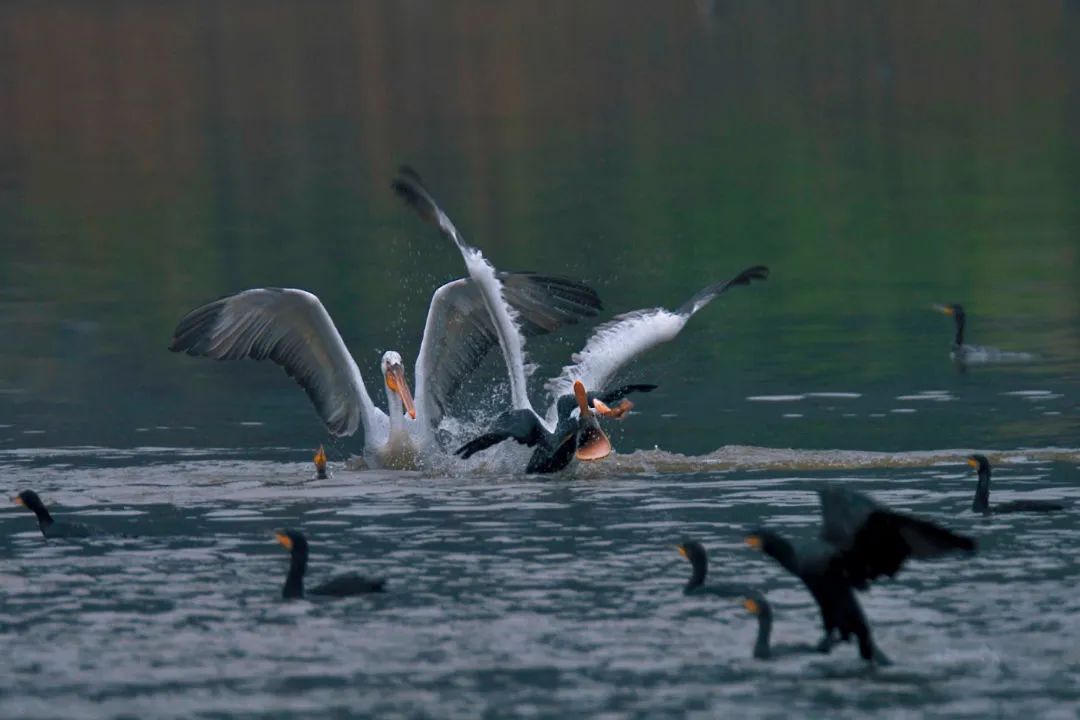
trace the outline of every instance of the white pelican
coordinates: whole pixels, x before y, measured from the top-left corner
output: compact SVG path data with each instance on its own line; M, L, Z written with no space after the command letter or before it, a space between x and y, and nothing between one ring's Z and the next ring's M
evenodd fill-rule
M395 191L414 208L423 219L436 226L460 251L470 275L489 310L510 377L512 410L502 415L487 433L459 449L458 454L466 458L478 451L511 437L528 446L540 445L529 465L529 471L552 471L554 454L566 460L557 469L569 462L565 432L572 426L574 438L578 436L578 424L567 425L576 403L580 423L584 423L592 438L586 449L578 442L576 454L581 459L598 459L610 451L610 443L591 419L593 408L614 418L625 414L628 404L613 409L606 406L632 391L647 391L655 385L626 385L612 392L597 395L625 363L654 346L672 340L693 315L729 288L768 277L768 267L756 266L747 269L731 279L706 287L674 311L656 308L635 311L621 315L597 328L582 350L571 358L574 364L564 367L561 374L546 383L551 402L546 418L541 418L534 410L527 393L526 378L525 338L519 327L518 314L505 299L505 291L494 268L478 249L467 244L451 221L424 186L418 175L409 168L402 168L400 176L393 184ZM592 397L585 393L585 387L594 390Z
M364 459L371 466L404 469L420 468L426 460L444 455L434 435L450 401L496 342L495 333L475 282L462 278L441 286L432 296L416 366L416 400L411 396L400 354L391 350L382 356L381 373L386 393L388 413L376 407L368 393L358 367L324 306L314 294L300 289L262 288L245 290L192 310L180 320L168 349L218 359L268 359L284 368L304 389L332 435L350 436L362 425L364 429ZM521 319L523 334L539 335L595 314L601 303L593 290L572 280L533 273L499 273L498 279L508 303Z
M580 419L589 417L588 406L608 417L620 417L632 406L626 399L613 409L606 404L622 399L628 392L652 390L655 385L627 385L603 392L617 372L634 358L655 346L674 339L692 316L716 297L734 286L747 285L754 279L767 279L769 271L766 266L754 266L725 281L706 287L674 311L661 308L644 309L622 314L596 328L581 351L572 356L572 364L564 366L560 374L545 384L551 401L547 425L530 421L529 415L506 413L495 421L489 431L459 448L455 453L464 458L510 438L535 449L526 472L554 472L566 466L571 458L572 440L577 439L577 458L586 460L597 454L597 449L589 448L582 454L583 441L577 424L571 414L574 404L567 399L576 396ZM585 386L593 389L585 401L583 397ZM597 430L589 423L589 433L595 438ZM553 418L556 424L553 431L548 429ZM602 448L606 437L598 440Z

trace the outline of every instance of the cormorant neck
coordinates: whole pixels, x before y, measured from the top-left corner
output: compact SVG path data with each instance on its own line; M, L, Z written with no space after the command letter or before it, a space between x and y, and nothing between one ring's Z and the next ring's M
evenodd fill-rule
M978 481L972 507L973 512L985 513L989 511L990 469L980 469L978 473Z
M799 575L799 571L795 549L787 540L777 535L771 535L766 540L762 549L765 553L769 555L779 562L786 570L797 576Z
M54 521L44 504L37 502L28 507L34 512L40 526L45 527L53 524Z
M295 551L291 553L290 567L283 590L283 598L287 599L302 598L304 594L303 583L303 577L305 573L307 560L307 555L306 551Z
M693 563L692 570L692 574L684 589L684 593L688 593L704 585L705 579L707 575L707 560L703 559L701 561Z
M771 612L763 608L757 613L758 623L758 632L754 650L754 657L758 659L768 659L771 655L770 641L772 621L771 616Z
M954 343L958 348L964 344L965 317L964 312L957 312L955 315L955 325L956 327Z

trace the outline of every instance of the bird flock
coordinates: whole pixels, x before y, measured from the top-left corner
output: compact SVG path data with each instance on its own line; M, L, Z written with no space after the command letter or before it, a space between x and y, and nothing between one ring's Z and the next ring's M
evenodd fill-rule
M657 385L646 383L613 384L613 380L629 362L651 348L674 339L694 314L730 289L769 278L769 268L757 265L703 288L674 310L657 307L625 312L597 326L581 350L545 386L547 406L539 412L529 396L526 341L597 315L602 306L595 292L579 281L554 275L497 271L478 248L467 244L415 171L403 167L391 186L396 195L451 243L464 261L466 276L443 285L433 292L415 369L415 395L411 389L400 353L384 352L380 366L387 410L375 406L356 363L319 297L302 289L250 288L195 308L178 322L168 349L221 360L248 358L276 362L304 389L330 434L346 437L363 428L363 459L367 466L406 469L437 469L472 458L509 439L533 449L525 470L529 473L559 472L572 463L601 461L613 448L598 420L624 418L634 404L626 396L652 391ZM893 577L911 560L933 559L950 553L975 554L977 541L929 521L891 510L866 495L834 484L819 489L822 523L818 541L798 544L766 527L748 529L744 544L770 557L804 585L819 609L823 634L817 644L772 644L773 609L761 590L738 583L708 582L708 554L701 542L687 538L676 547L692 568L683 592L689 596L709 595L733 601L757 618L758 630L752 657L764 660L796 652L828 653L836 644L855 640L861 658L878 666L890 663L876 643L856 595L883 577ZM478 419L487 429L469 438L454 437L445 426L461 387L497 346L509 381L508 409ZM313 596L345 597L387 591L387 581L350 572L305 589L310 544L302 531L281 528L273 536L290 554L289 566L281 594L287 600ZM973 513L1050 512L1065 508L1060 502L1031 501L990 505L991 466L985 455L966 458L977 474ZM24 490L13 501L33 512L45 539L79 539L99 534L92 526L56 521L34 490ZM1019 359L1020 354L965 344L965 312L959 304L934 306L956 320L953 359L963 363L985 359ZM327 457L321 446L314 458L317 478L327 478Z

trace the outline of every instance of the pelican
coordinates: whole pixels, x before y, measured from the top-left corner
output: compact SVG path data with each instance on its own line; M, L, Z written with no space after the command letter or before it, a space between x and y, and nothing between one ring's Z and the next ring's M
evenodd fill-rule
M693 315L730 288L768 277L769 269L764 266L752 266L732 278L704 288L674 311L658 308L639 310L620 315L596 329L583 348L562 371L545 384L551 403L544 419L535 411L527 393L525 338L518 325L518 315L504 298L497 272L478 249L466 243L446 213L440 208L415 171L404 166L393 184L394 190L415 209L420 217L434 226L457 247L490 313L509 374L512 409L500 416L485 434L456 450L460 456L466 457L509 438L531 447L538 446L529 464L530 472L553 471L566 465L552 462L555 455L562 453L568 463L565 433L560 433L576 410L578 423L583 424L593 440L583 453L580 436L577 455L579 459L588 460L603 457L599 450L607 441L592 417L594 411L610 417L621 417L629 409L628 400L616 408L609 408L606 403L621 400L628 392L656 386L631 385L618 389L625 392L610 394L601 392L620 368L638 355L657 345L674 339ZM573 428L574 436L582 434Z
M466 243L452 222L424 185L419 175L409 167L402 167L391 187L422 219L436 227L460 252L471 279L476 285L492 320L508 373L512 409L501 416L504 425L508 424L527 438L519 441L531 446L543 441L543 450L561 459L536 457L536 463L530 462L529 472L554 471L569 462L569 455L559 455L567 448L555 408L548 420L542 419L534 409L527 393L527 369L531 371L525 352L525 336L522 331L520 314L507 300L502 278L479 249ZM575 454L581 460L596 460L605 457L611 450L610 443L593 416L592 400L580 387L565 406L567 422L576 401L579 413L571 432L578 441ZM621 416L628 410L626 406L613 410L604 406L601 400L601 406L613 417ZM471 456L461 448L456 452L463 457ZM482 446L488 447L498 440Z
M439 287L432 296L416 366L416 396L411 394L400 353L390 350L381 357L380 372L386 395L387 412L377 408L367 390L359 369L325 307L316 295L301 289L256 288L229 295L192 310L179 321L168 349L216 359L268 359L279 365L303 387L330 434L350 437L362 425L364 432L364 461L371 466L398 469L420 469L427 461L445 455L434 435L459 387L497 342L488 311L474 280L463 277ZM597 313L600 303L595 291L573 280L534 273L500 273L496 276L507 304L520 320L523 335L538 336Z
M622 314L596 328L581 351L572 356L572 364L563 367L562 373L545 384L551 403L547 423L531 422L527 413L505 414L496 420L488 432L458 449L459 456L466 457L509 438L531 447L537 446L527 468L527 472L554 472L569 464L570 454L554 450L568 441L568 436L557 432L560 427L573 434L576 429L565 399L571 393L579 398L583 387L592 388L590 402L596 412L607 417L621 417L629 407L626 399L616 408L609 408L606 403L622 399L627 392L651 389L656 386L623 386L607 393L601 392L621 368L639 355L656 346L674 339L693 315L718 296L733 287L750 284L753 279L767 279L769 271L766 266L752 266L731 278L704 288L674 311L661 308L644 309ZM579 439L578 459L588 460L596 452L590 448L582 454L580 434L574 433ZM590 423L588 408L580 403L579 422ZM552 419L556 420L554 428L549 427ZM592 429L590 434L595 438L596 430Z

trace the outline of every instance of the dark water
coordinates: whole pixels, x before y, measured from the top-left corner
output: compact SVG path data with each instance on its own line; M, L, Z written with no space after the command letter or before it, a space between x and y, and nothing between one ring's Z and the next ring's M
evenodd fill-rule
M0 717L313 716L710 716L903 714L1076 716L1076 509L1055 516L978 519L967 513L973 481L961 458L972 449L993 452L996 498L1077 497L1080 418L1080 218L1074 198L1080 171L1074 3L954 3L940 8L899 3L562 3L78 3L13 1L0 6L0 464L9 491L34 486L61 513L137 537L84 545L44 544L25 511L0 513L0 637L11 671L0 675ZM641 307L678 305L703 286L757 262L773 268L768 283L732 293L694 318L680 337L626 370L626 380L661 383L613 433L618 456L551 481L508 474L511 460L460 468L449 477L344 472L340 464L362 441L328 439L304 395L276 367L196 361L164 350L178 317L199 303L252 285L302 286L321 296L368 379L387 348L414 359L431 290L462 272L459 256L395 200L387 185L399 162L417 166L464 233L501 268L565 273L596 286L610 315ZM749 659L754 623L741 609L681 597L686 567L671 545L697 535L714 551L716 575L762 583L777 609L777 641L813 641L814 609L801 589L739 544L743 530L764 521L808 535L816 513L812 483L834 478L979 537L979 558L918 565L863 598L881 644L897 666L867 673L850 650L763 665ZM392 595L327 605L276 601L286 562L269 531L299 525L313 537L313 576L346 566L387 575ZM952 322L929 308L939 301L966 305L970 342L1031 355L1025 362L955 365L949 358ZM584 325L530 344L537 390L589 333ZM463 410L502 395L493 362L466 388ZM310 449L327 442L337 471L332 481L310 481Z

